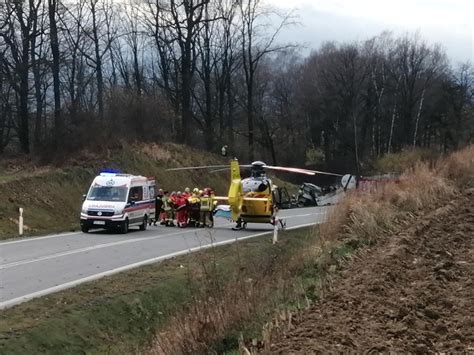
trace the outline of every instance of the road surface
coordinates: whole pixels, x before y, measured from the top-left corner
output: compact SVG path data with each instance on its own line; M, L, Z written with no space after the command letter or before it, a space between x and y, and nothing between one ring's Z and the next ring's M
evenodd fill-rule
M84 234L80 232L10 240L0 243L0 310L41 296L55 292L86 282L143 265L148 264L215 245L221 245L274 232L270 224L253 224L249 223L246 230L234 231L230 228L235 225L224 219L216 218L216 225L213 229L173 228L161 226L151 226L145 232L131 229L129 233L124 235L99 230ZM321 223L325 218L330 207L315 207L280 211L279 216L286 220L287 230Z

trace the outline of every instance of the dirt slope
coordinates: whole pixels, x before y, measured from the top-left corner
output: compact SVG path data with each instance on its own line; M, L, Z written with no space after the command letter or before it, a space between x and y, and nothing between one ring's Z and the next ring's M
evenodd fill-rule
M291 329L272 342L272 353L297 353L365 351L379 351L412 352L416 353L454 351L474 351L474 253L473 248L474 226L474 189L469 189L461 197L421 219L410 228L396 236L392 236L371 250L363 260L354 261L323 299L311 309L299 315L293 324Z

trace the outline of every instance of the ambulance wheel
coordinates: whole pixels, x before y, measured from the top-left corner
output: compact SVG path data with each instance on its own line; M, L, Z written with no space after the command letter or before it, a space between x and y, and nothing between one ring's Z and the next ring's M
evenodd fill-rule
M143 223L139 226L139 228L141 231L145 231L147 228L147 216L145 215L143 219Z
M120 233L124 234L128 233L129 226L129 222L127 218L120 226Z
M88 233L89 232L89 228L86 226L81 226L81 231L84 233Z

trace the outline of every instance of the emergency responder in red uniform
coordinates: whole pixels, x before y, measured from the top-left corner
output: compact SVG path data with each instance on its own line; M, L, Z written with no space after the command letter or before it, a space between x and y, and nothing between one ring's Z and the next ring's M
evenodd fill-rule
M176 218L178 227L179 227L183 228L187 226L188 215L187 212L187 203L186 199L182 193L178 192L176 199Z
M189 187L186 187L184 191L183 195L186 199L190 199L188 198L191 197L191 191Z

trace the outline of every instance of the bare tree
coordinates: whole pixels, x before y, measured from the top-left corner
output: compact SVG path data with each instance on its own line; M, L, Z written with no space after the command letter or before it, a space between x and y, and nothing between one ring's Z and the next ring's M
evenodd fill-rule
M29 106L28 98L29 94L29 82L30 58L31 38L36 35L33 31L33 26L41 0L28 0L28 2L18 1L7 1L2 8L0 27L0 35L8 51L4 51L2 54L3 67L7 70L12 85L18 97L18 123L17 130L22 151L26 153L30 153Z
M48 0L49 29L51 50L53 58L52 69L53 82L54 100L54 148L58 149L60 144L59 140L62 139L63 131L63 123L61 117L61 108L60 77L60 58L57 22L56 15L58 8L58 0Z
M102 122L104 119L104 69L103 64L105 56L108 55L113 42L117 38L116 28L114 28L112 19L114 11L114 7L113 2L106 0L101 1L97 0L87 0L89 18L83 17L84 23L79 23L85 34L93 43L93 55L89 54L86 50L81 53L86 57L88 64L93 66L95 70L97 89L97 98L99 117Z
M142 18L149 37L151 37L154 46L157 52L157 61L152 66L152 79L158 87L164 91L171 106L173 107L175 114L179 114L180 110L180 101L178 95L178 87L179 57L174 47L174 37L172 29L169 25L169 13L162 5L161 0L146 0L146 6L143 10ZM171 125L172 136L176 136L176 126L173 119Z
M43 85L44 77L45 77L44 73L49 71L44 65L48 53L46 47L47 41L44 34L45 34L46 27L45 4L41 2L41 8L37 10L37 15L33 20L33 31L36 35L32 36L30 49L31 53L31 63L33 75L36 107L34 126L34 147L37 148L40 146L40 142L42 138L42 121L45 102L45 91Z
M267 54L290 47L287 45L282 46L274 45L278 35L285 26L289 25L292 18L292 12L282 15L273 11L273 15L278 15L281 20L277 27L270 33L264 31L269 29L269 23L264 21L264 18L269 16L271 12L262 8L260 0L239 0L239 6L240 12L241 46L242 50L241 54L246 86L246 109L247 123L248 145L248 157L250 161L254 160L255 144L254 119L254 92L257 70L261 61Z
M219 129L219 136L224 144L226 141L232 148L234 145L234 108L235 96L232 83L232 78L235 73L240 67L241 62L237 59L239 52L237 46L240 40L238 27L234 25L236 14L238 0L223 0L219 2L217 10L220 20L217 24L218 27L216 33L218 37L216 41L216 62L214 66L216 81L216 100Z
M173 31L174 39L179 48L179 64L180 84L179 91L181 99L181 125L178 140L186 144L189 140L190 123L193 117L192 104L192 98L193 80L196 68L196 42L203 25L203 16L205 7L209 0L202 0L198 1L190 0L183 0L179 2L174 0L170 0L170 6L168 10L169 18L168 25Z

